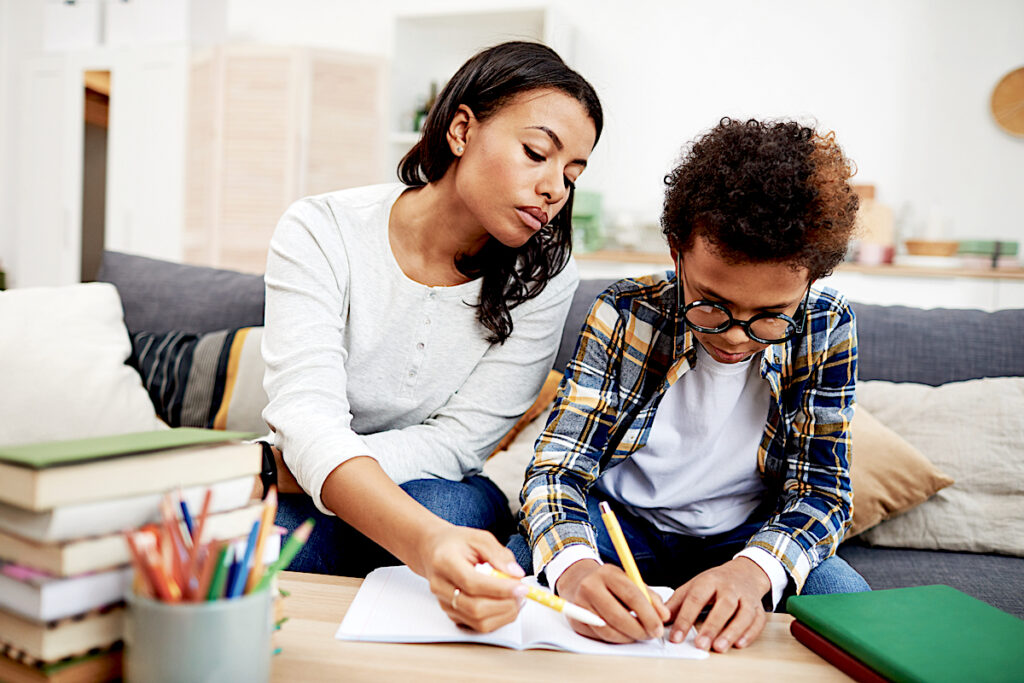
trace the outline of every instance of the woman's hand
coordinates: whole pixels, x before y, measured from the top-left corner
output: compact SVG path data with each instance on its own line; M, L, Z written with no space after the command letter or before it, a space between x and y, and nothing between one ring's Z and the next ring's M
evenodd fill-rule
M650 590L651 602L619 567L590 560L580 560L566 569L557 581L558 592L560 596L599 615L608 625L604 627L595 627L570 619L571 626L582 635L613 643L626 643L654 638L661 638L664 633L664 622L669 619L669 612L658 595Z
M761 599L771 588L770 580L763 570L754 562L745 557L739 557L699 574L676 590L666 604L675 620L670 637L670 642L681 642L704 608L710 606L710 611L700 628L695 643L698 648L707 650L713 646L717 652L727 652L731 646L745 648L759 636L768 621Z
M516 620L528 588L516 580L496 578L476 571L475 565L485 562L517 579L525 575L511 552L499 544L493 535L485 531L447 524L436 531L424 537L419 555L420 561L415 569L429 580L431 590L447 615L455 622L481 632L492 631Z

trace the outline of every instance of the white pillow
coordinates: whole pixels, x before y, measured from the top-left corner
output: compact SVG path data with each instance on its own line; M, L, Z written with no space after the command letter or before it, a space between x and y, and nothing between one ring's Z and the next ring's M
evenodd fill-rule
M919 384L866 381L857 384L857 399L874 417L922 452L936 466L955 480L955 484L943 489L918 506L863 533L860 537L875 545L911 548L1003 553L1024 557L1024 377L1005 377L956 382L934 387Z
M107 282L66 286L14 289L0 294L0 445L79 438L166 428L160 421L136 370L124 364L131 352L130 338L123 321L122 305L116 288Z

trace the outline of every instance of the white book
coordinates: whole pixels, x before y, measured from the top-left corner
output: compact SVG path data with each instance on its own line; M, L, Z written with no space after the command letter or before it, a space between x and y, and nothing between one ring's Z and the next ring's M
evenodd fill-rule
M37 542L48 543L109 534L160 521L159 504L163 493L141 495L58 507L44 511L31 511L0 502L0 529ZM190 509L199 511L206 489L213 489L210 512L214 513L242 507L249 501L254 485L254 477L250 475L208 484L189 487L183 490L185 500Z
M39 574L23 578L20 571L16 577L4 573L18 566L0 565L0 607L37 621L50 621L78 614L123 600L132 583L132 569L128 567L64 578L51 577Z
M133 578L133 569L129 566L69 577L55 577L21 566L0 562L0 609L5 609L38 622L48 622L80 614L108 605L122 601L130 590ZM263 560L265 566L277 560L280 555L281 537L277 527L265 540ZM236 559L241 559L247 542L247 538L239 538L232 543L231 547Z
M415 574L407 566L379 568L370 573L362 584L335 636L339 640L406 643L431 643L462 642L488 644L514 649L545 649L597 655L656 657L683 659L704 659L709 654L693 645L697 632L692 628L682 643L655 640L621 644L611 644L591 639L576 633L560 613L529 600L524 605L515 621L490 633L477 633L458 626L444 613L430 589L427 580ZM664 587L650 587L667 600L672 590ZM524 580L539 585L533 576Z
M36 569L55 576L70 576L103 570L127 564L131 561L128 545L122 533L117 533L53 543L38 543L0 529L0 560ZM259 520L265 508L261 503L254 503L238 509L210 514L206 520L201 541L205 543L215 539L230 539L247 536L254 521Z

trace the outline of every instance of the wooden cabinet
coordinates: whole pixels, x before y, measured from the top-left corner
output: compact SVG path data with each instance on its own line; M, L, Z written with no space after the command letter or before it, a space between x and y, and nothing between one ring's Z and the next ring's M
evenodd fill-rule
M17 172L13 174L15 207L13 258L4 265L9 272L8 286L62 285L79 281L80 220L81 206L81 156L75 157L74 150L81 147L83 128L83 103L80 83L76 89L65 57L53 56L29 61L21 75L20 91L22 99L17 123L19 132L14 149Z
M384 62L376 58L301 48L230 46L203 51L193 56L188 101L188 127L184 245L185 262L262 273L269 240L282 213L296 198L384 180Z
M22 71L17 90L19 106L13 168L14 223L11 256L3 259L10 286L59 285L81 280L84 84L85 70L110 71L110 93L104 237L105 248L176 261L263 272L270 235L288 204L303 196L385 180L386 133L385 62L381 59L313 49L236 46L197 50L183 43L67 52L30 60Z

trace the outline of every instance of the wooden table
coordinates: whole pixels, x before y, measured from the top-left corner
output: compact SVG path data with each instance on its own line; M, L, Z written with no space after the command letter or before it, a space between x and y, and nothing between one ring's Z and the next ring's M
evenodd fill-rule
M288 572L281 574L280 587L290 593L280 607L288 619L273 639L282 652L273 658L272 681L417 681L513 681L520 683L539 681L631 681L637 683L660 681L737 681L776 680L788 683L849 680L846 676L797 642L788 632L792 616L773 614L760 638L750 648L712 655L708 660L682 660L595 656L536 650L518 651L498 647L470 644L417 645L345 642L333 637L362 580L358 579Z

